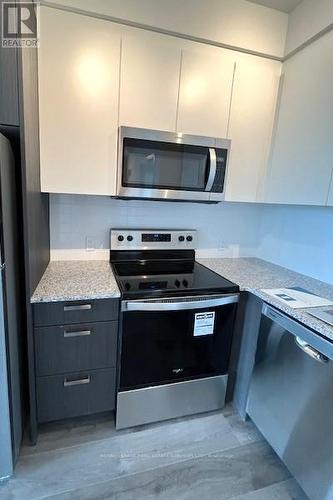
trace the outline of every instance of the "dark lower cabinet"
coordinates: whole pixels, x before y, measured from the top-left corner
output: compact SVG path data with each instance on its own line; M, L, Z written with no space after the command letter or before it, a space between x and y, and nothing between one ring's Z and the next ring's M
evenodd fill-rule
M41 423L70 417L74 417L112 410L115 408L115 384L116 372L115 368L107 368L109 369L89 370L82 372L72 373L61 375L38 377L37 382L37 409L38 421Z
M37 376L53 375L82 370L112 367L116 365L118 321L84 324L67 325L35 328L36 355L36 370Z
M34 326L70 325L69 324L117 320L118 318L119 301L115 299L101 299L97 300L71 301L62 302L42 303L34 304Z
M104 299L100 300L46 303L34 304L34 331L36 382L36 398L37 422L41 423L109 411L115 409L116 389L119 299Z

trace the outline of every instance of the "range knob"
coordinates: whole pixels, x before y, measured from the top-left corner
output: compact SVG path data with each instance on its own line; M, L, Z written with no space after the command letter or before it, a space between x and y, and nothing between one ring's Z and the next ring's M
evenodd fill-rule
M133 240L133 236L129 235L127 237L127 241L131 242Z
M124 240L124 236L123 235L119 235L118 237L118 241L122 242Z
M191 235L188 235L186 238L187 241L190 242L194 239L193 238Z
M179 288L181 283L179 282L181 281L177 280L175 281L175 285L178 289Z
M125 288L128 292L129 291L131 287L130 283L126 282L125 284Z
M186 289L188 286L188 281L184 279L183 281L183 285Z
M185 240L184 236L179 236L178 240L181 242L183 242Z

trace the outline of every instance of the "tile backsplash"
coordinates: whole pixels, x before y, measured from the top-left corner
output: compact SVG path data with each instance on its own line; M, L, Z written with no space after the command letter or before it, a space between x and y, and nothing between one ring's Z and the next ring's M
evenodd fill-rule
M333 223L333 207L307 207L237 203L201 204L170 202L135 201L117 200L102 196L58 195L52 194L50 200L51 260L84 260L109 259L109 228L139 228L164 229L181 228L198 230L198 255L210 257L219 257L256 256L327 282L333 283L333 269L332 265L333 239L331 228Z
M260 209L259 205L238 203L203 204L187 203L120 200L99 196L69 195L60 195L52 194L50 200L51 260L68 259L108 259L110 246L109 237L109 228L135 228L170 229L175 228L198 229L198 253L203 256L254 256L258 245Z

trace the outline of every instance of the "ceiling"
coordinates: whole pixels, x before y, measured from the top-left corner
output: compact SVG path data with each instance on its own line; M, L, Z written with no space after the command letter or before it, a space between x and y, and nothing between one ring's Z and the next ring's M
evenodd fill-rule
M249 0L250 2L263 5L268 7L288 13L292 11L296 6L300 4L302 0Z

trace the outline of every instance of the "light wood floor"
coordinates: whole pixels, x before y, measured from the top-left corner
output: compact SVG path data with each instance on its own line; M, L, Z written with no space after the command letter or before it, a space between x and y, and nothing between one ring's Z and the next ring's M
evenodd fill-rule
M251 422L243 423L230 407L226 407L225 411L146 426L125 431L115 431L113 420L109 415L93 419L76 420L44 426L41 430L37 446L24 445L13 478L0 485L0 500L57 499L76 499L80 500L97 499L138 500L216 500L305 500L306 498L281 462L264 440Z

